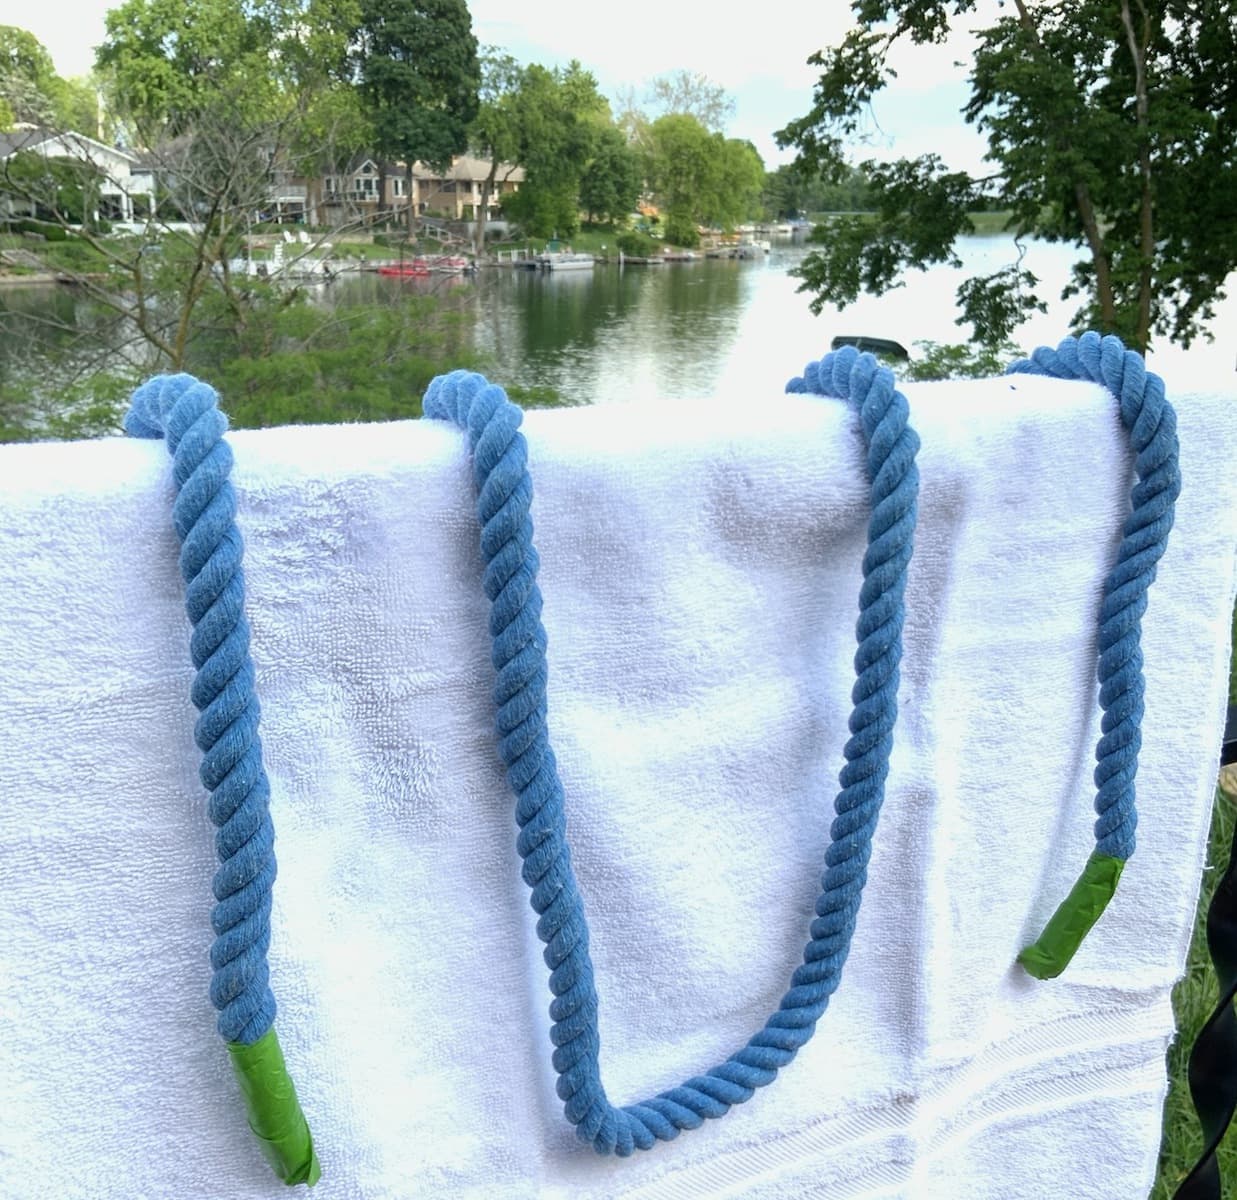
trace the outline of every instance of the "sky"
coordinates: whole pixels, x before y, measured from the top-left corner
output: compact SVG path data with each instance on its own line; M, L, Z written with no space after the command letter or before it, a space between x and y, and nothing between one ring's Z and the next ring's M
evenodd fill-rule
M601 10L580 5L578 0L469 0L474 30L480 44L500 46L520 61L556 66L576 58L597 77L601 91L612 99L621 87L632 84L641 94L652 76L680 69L702 73L727 89L737 106L727 134L751 140L769 168L792 160L793 152L778 149L772 132L808 111L818 71L805 63L811 52L841 40L850 25L849 0L779 0L766 23L747 16L725 19L716 5L693 0L633 0ZM966 98L965 66L970 40L963 34L945 48L916 47L895 60L899 78L875 103L865 143L855 147L854 161L936 152L954 169L981 170L983 142L958 113ZM86 74L93 62L93 48L104 36L104 12L115 5L109 0L0 0L0 22L30 30L47 48L61 76ZM591 9L605 14L594 29L582 14ZM980 9L991 9L997 0L981 0Z

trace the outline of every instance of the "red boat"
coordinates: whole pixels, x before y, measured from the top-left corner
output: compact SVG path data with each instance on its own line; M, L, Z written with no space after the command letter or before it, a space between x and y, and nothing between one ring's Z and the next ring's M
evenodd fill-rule
M401 263L378 266L378 274L393 277L418 277L429 276L429 264L423 259L416 259Z

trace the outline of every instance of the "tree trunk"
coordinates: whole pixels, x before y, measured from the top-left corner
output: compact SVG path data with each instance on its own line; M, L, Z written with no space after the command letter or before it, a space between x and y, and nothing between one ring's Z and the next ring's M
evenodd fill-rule
M488 215L488 206L496 176L498 167L497 156L492 154L490 171L482 182L480 203L475 215L474 256L479 260L485 255L485 232Z
M409 242L415 241L416 231L416 221L417 215L413 192L413 164L410 162L405 165L405 182L407 213L407 226Z
M1087 187L1078 181L1074 187L1076 201L1092 257L1095 272L1096 296L1099 306L1101 322L1110 332L1116 325L1115 304L1109 258L1099 226L1099 221Z
M1096 291L1101 323L1110 331L1116 326L1115 299L1112 287L1110 263L1088 187L1082 180L1074 179L1074 194L1095 270ZM1020 22L1038 54L1043 54L1043 45L1033 18L1024 0L1014 0Z
M1145 52L1150 39L1150 22L1143 0L1138 0L1143 19L1143 36L1141 45L1135 33L1129 0L1122 0L1121 12L1135 71L1136 118L1139 136L1139 170L1141 182L1140 211L1140 252L1138 306L1136 334L1137 348L1145 355L1149 344L1152 276L1154 254L1153 195L1150 155L1149 112L1145 67Z

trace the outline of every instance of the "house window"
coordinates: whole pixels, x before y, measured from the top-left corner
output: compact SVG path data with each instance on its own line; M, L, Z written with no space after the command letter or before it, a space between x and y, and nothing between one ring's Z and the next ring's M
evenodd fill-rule
M393 195L398 198L405 197L405 178L396 176L393 180Z
M324 191L326 195L332 197L336 195L338 190L337 178L332 176L326 176L324 179Z

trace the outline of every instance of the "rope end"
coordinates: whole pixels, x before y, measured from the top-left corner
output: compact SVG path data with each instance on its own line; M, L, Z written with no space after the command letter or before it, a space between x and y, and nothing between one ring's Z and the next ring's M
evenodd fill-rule
M1065 970L1087 935L1104 911L1114 894L1125 864L1125 860L1093 852L1079 878L1066 898L1057 909L1036 941L1019 954L1017 960L1031 976L1041 980L1055 978Z
M308 1124L297 1097L295 1087L287 1069L273 1026L254 1044L228 1043L231 1061L244 1099L249 1126L259 1141L264 1156L277 1176L290 1186L301 1184L313 1187L322 1175Z

